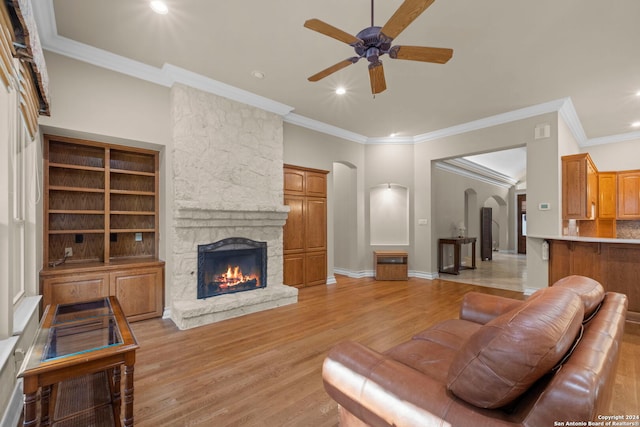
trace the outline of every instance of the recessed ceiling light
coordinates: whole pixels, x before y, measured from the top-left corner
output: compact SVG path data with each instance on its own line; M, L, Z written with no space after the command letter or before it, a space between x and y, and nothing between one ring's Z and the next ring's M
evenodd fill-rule
M640 127L640 121L635 121L637 122L634 122L630 125L633 127Z
M251 72L252 76L258 79L263 79L265 78L265 74L263 72L256 70L255 70Z
M150 6L154 12L164 15L168 13L168 8L166 4L163 1L159 0L154 0L150 2Z
M636 96L640 97L640 90L636 92Z
M398 135L397 134L397 133L392 133L388 136L392 138Z
M336 94L340 95L344 95L346 93L346 89L343 87L338 87L335 91Z

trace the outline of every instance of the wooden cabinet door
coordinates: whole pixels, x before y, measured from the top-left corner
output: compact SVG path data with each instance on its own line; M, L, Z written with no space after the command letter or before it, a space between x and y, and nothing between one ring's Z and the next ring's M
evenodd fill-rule
M306 195L309 196L326 198L326 174L317 172L307 171L306 174Z
M305 233L306 231L305 247L307 251L326 251L326 231L327 227L326 218L326 199L316 198L307 198L306 204L305 221Z
M303 287L305 284L305 253L298 253L294 254L284 254L283 283L286 285L297 287Z
M114 272L110 273L110 290L111 294L117 297L123 310L129 321L141 320L161 316L163 309L163 291L162 287L163 279L163 271L162 267L154 267L156 268L133 269Z
M45 307L50 304L61 304L79 302L109 296L109 273L92 273L90 274L64 275L43 279L42 284L43 304Z
M640 171L634 171L630 172L622 172L618 174L617 189L618 187L618 210L617 215L618 219L640 219Z
M298 170L284 167L284 192L289 194L305 195L305 171Z
M327 275L326 252L317 252L315 253L307 253L305 261L305 281L307 286L317 285L326 283Z
M326 253L327 247L327 212L326 193L327 171L316 170L289 165L284 166L284 202L291 209L284 227L283 238L284 257L283 264L283 284L298 287L308 286L326 283L327 267Z
M284 197L284 204L290 207L290 210L284 227L283 236L283 246L285 254L292 251L303 251L305 247L305 211L306 209L304 196L286 195Z
M597 171L588 154L576 154L578 155L562 156L562 213L563 219L595 219L597 207L597 194L598 190Z
M604 219L616 219L617 199L617 173L613 172L601 172L598 176L599 203L598 206L598 217Z

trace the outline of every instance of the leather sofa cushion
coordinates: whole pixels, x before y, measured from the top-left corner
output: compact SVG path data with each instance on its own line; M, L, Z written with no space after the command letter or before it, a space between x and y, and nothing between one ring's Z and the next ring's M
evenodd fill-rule
M579 296L569 289L562 287L552 287L539 290L520 306L490 321L473 334L454 357L447 376L447 388L460 398L473 405L483 408L499 408L512 402L558 363L570 348L580 330L584 314L584 306Z
M567 288L573 290L582 299L585 310L585 318L589 318L604 299L605 291L602 285L597 281L588 277L576 275L572 275L561 279L554 283L553 286L558 286Z
M460 319L450 319L439 323L424 331L414 336L412 340L400 344L385 352L384 354L444 384L447 380L447 374L452 360L456 352L460 349L473 333L479 329L481 325Z

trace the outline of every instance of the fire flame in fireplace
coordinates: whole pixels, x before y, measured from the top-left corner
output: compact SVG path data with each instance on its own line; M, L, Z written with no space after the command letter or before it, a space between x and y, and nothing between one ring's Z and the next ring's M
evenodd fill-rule
M221 274L215 279L215 283L221 288L228 288L242 285L243 286L259 286L259 277L254 274L244 275L241 270L239 266L231 266L229 265L226 272Z

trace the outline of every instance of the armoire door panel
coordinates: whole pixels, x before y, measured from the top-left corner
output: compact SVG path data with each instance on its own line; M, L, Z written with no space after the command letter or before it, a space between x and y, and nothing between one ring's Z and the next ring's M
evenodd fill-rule
M317 253L309 253L306 255L305 266L306 283L308 286L322 284L326 283L327 266L326 265L326 252L319 252Z
M306 195L316 197L326 197L326 174L322 173L310 172L306 172Z
M326 191L327 171L306 168L297 166L284 165L284 203L290 207L290 211L284 227L283 234L284 257L283 268L284 283L291 286L299 287L322 284L326 283L327 269L326 251L327 247L327 214Z
M284 175L284 192L290 194L294 194L305 195L305 173L304 171L289 169L285 168Z
M300 196L295 196L285 195L284 199L284 203L290 207L290 209L284 228L283 244L285 253L288 251L304 250L305 244L305 222L304 218L305 202L304 197Z
M326 250L326 230L327 226L326 221L326 199L314 198L307 198L306 211L305 215L306 227L305 229L306 233L305 249L313 251Z
M283 284L296 287L302 287L305 282L304 272L305 272L305 254L292 254L284 256L284 269Z

